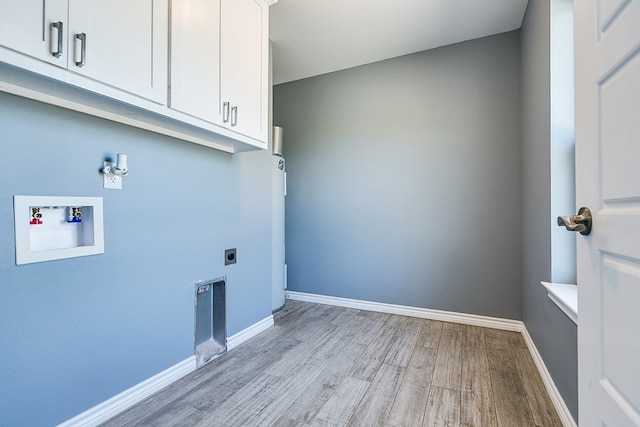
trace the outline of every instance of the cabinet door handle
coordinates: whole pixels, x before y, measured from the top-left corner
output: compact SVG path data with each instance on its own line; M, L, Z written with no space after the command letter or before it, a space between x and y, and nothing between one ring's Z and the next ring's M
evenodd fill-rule
M228 102L224 102L223 105L223 123L225 123L229 122L229 113L230 103Z
M233 106L231 109L232 114L231 115L231 126L233 127L237 125L238 113L238 108L237 106Z
M53 34L51 36L51 52L54 57L58 58L62 55L63 51L63 23L60 21L51 23L52 33L54 29L57 33L57 37L54 37Z
M75 65L79 67L83 67L86 63L86 33L80 33L75 35Z

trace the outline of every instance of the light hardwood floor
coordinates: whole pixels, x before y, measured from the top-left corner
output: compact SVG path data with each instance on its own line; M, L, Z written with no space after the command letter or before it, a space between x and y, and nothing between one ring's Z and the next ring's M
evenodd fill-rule
M561 424L523 339L519 333L288 300L284 309L275 315L275 326L241 345L107 422L105 426L355 426L536 426L553 427Z

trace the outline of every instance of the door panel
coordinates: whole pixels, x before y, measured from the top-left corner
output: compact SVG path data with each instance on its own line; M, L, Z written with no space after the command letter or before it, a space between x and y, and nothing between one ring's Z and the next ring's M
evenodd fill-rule
M640 169L637 157L632 155L628 151L634 140L638 140L640 133L640 120L638 115L640 111L640 85L634 83L640 74L640 55L637 51L620 65L615 66L613 71L600 85L600 107L602 156L603 196L605 200L611 200L631 198L638 194L638 183L640 183Z
M598 22L601 33L602 32L606 31L613 23L616 19L630 2L632 0L600 0L598 5L599 9L598 14Z
M635 308L640 298L640 263L635 260L630 260L614 255L603 255L601 259L602 271L602 292L600 296L602 307L602 340L601 345L603 349L602 362L602 376L628 402L640 402L640 384L639 377L632 374L640 372L629 368L634 367L640 359L640 340L632 338L625 333L629 324L640 325L640 311Z
M579 420L581 426L640 426L640 341L636 338L640 325L640 310L636 309L640 298L640 183L640 115L640 2L636 0L591 0L574 2L576 57L576 198L579 206L590 206L594 215L592 235L577 237L579 302L580 314L578 328L579 368Z

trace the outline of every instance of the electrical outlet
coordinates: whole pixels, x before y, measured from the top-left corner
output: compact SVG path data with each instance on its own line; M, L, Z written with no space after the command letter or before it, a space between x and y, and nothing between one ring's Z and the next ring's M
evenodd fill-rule
M226 249L225 252L225 265L235 264L237 261L236 247L231 249Z
M103 186L104 189L122 189L122 177L117 175L111 175L103 174L104 179ZM107 166L111 165L111 163L106 161L105 161L103 166Z

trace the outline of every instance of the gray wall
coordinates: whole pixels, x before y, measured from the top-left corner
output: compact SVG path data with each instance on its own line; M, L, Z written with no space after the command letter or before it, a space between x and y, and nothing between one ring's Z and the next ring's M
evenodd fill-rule
M227 275L227 323L229 336L271 315L271 250L270 153L264 152L231 155L115 123L0 93L0 156L3 160L0 184L0 362L0 425L56 425L193 355L194 301L194 281ZM104 196L105 253L101 255L15 266L13 200L15 194L36 195ZM105 157L121 151L129 155L130 172L121 191L103 190L99 170ZM223 263L223 249L238 247L238 264L226 268Z
M276 86L274 96L274 124L284 127L288 177L286 236L289 290L515 319L521 319L520 120L520 67L519 32L512 32Z
M550 0L533 0L529 2L521 32L522 68L522 112L523 116L522 141L523 273L523 319L555 382L573 416L577 421L577 328L546 295L546 290L540 285L540 281L551 281L551 234L552 224L551 209L550 78Z

